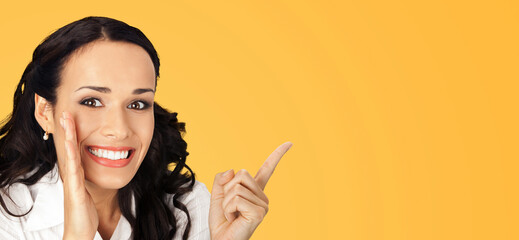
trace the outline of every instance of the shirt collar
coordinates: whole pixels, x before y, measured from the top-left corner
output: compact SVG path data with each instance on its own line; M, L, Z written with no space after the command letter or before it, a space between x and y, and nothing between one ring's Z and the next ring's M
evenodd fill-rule
M31 194L28 198L33 199L33 209L29 212L26 224L26 231L37 231L43 229L50 228L64 223L64 199L63 184L60 177L57 165L45 175L35 184L29 187ZM122 214L117 227L111 239L129 239L131 232L131 226ZM131 208L134 216L135 216L135 196L132 196Z
M33 199L33 206L31 211L29 212L27 220L26 230L30 231L34 231L52 227L64 223L64 200L63 185L59 173L57 163L54 168L45 175L35 184L29 187L32 194L31 199Z

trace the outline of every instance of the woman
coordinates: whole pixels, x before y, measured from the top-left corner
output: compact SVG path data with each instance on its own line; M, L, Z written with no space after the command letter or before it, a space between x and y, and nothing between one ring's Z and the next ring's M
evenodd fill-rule
M160 63L154 47L141 31L122 22L104 17L87 17L64 26L46 38L34 51L33 58L25 70L15 92L13 112L0 130L0 211L0 238L7 239L210 239L248 239L262 220L268 209L268 200L263 190L278 161L290 147L291 143L282 144L266 161L254 178L244 169L235 173L231 170L216 175L211 196L203 184L195 180L195 175L186 164L187 145L180 135L185 131L183 123L178 122L176 113L171 113L154 102ZM167 166L175 166L171 172Z

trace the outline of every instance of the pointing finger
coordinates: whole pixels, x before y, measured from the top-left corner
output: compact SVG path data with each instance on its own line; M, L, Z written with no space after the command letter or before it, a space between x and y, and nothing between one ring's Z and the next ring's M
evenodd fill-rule
M269 179L272 175L274 171L282 156L291 148L293 144L290 142L286 142L281 145L266 159L264 163L258 171L255 177L255 179L258 184L261 187L262 191L265 187Z
M65 134L66 138L65 142L66 156L65 166L66 170L65 179L73 189L82 189L84 182L83 177L84 179L83 171L80 158L77 147L75 124L72 118L69 113L63 113L63 126L65 130Z

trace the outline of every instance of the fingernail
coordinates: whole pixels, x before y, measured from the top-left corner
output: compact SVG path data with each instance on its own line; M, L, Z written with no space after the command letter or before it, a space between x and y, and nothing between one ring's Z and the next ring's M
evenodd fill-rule
M222 176L225 177L229 175L232 170L231 168L230 170L228 170L225 172L224 172Z

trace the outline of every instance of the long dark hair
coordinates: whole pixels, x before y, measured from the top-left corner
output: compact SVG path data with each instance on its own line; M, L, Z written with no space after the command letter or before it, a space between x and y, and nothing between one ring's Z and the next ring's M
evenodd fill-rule
M57 160L56 150L51 135L49 141L42 141L43 131L34 117L34 97L35 93L41 96L54 106L56 102L56 90L59 85L61 72L68 57L82 46L99 39L130 42L138 45L147 51L154 65L157 80L159 76L160 61L157 53L152 44L140 30L125 23L114 19L103 17L87 17L71 23L59 29L47 37L34 51L32 60L26 68L14 94L13 111L4 121L0 130L0 189L5 189L15 183L22 183L29 186L34 184L55 167ZM179 201L179 197L193 190L195 179L193 171L186 165L187 145L180 134L185 133L185 123L178 122L177 113L172 113L154 102L155 125L153 137L147 154L136 174L129 184L118 191L118 201L123 215L132 226L134 239L172 239L177 231L176 218L169 206L182 210L187 216L187 225L183 234L183 239L187 239L191 224L189 213L185 205ZM0 205L10 215L19 217L28 213L20 215L13 214L6 206L4 199L0 195ZM135 198L136 216L132 212L132 194ZM171 172L167 167L171 164L176 166Z

